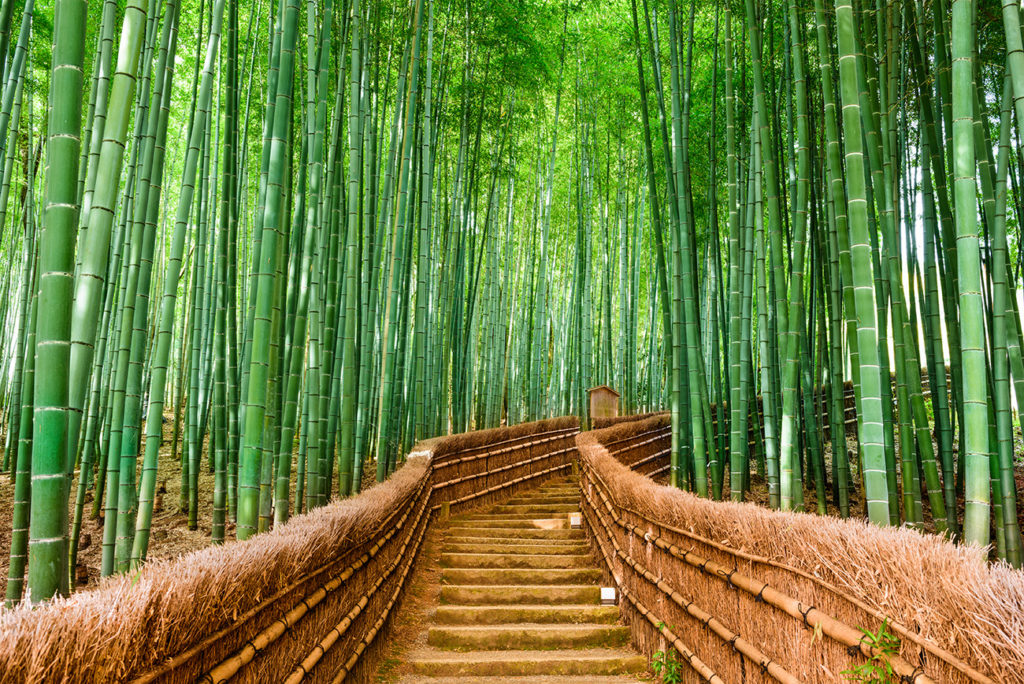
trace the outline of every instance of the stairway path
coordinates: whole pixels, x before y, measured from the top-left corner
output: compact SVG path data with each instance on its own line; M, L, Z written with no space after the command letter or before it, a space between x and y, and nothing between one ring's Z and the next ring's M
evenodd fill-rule
M575 482L557 479L485 511L452 517L440 556L440 587L437 604L428 616L425 634L402 656L400 684L489 684L501 682L520 684L626 684L648 676L647 660L629 646L629 630L619 622L619 607L600 605L600 573L582 531L569 526L569 513L579 512L579 488Z

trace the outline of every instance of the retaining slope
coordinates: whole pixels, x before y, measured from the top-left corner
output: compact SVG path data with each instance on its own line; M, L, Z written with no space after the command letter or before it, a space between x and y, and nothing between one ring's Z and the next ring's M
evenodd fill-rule
M352 498L332 502L249 541L205 549L168 562L149 563L134 575L109 579L94 590L78 593L34 610L27 606L0 612L0 682L165 682L366 681L375 670L381 647L427 527L442 508L456 512L486 504L570 471L578 420L570 417L432 439L418 445L406 463L387 481Z
M899 657L889 658L899 677L912 682L1024 682L1024 575L1004 565L987 563L981 549L958 545L908 529L876 527L863 522L768 510L755 505L708 501L674 488L659 486L640 473L660 468L668 438L665 418L657 417L578 435L584 519L623 598L623 613L636 643L646 654L672 645L705 680L842 682L842 671L864 662L872 652L858 627L877 631L884 618L901 641Z

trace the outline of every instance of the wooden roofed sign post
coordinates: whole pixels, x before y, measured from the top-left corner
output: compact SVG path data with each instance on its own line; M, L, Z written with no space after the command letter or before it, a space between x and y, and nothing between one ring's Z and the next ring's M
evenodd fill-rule
M589 389L589 418L592 420L596 418L612 418L619 416L619 403L620 393L606 385L601 385Z

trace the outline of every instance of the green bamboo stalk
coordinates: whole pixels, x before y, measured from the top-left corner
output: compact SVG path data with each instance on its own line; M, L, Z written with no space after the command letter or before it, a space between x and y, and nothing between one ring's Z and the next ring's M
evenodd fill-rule
M874 278L872 274L871 249L868 227L868 218L857 72L856 24L851 3L847 0L836 0L836 6L840 86L846 167L847 213L849 224L851 263L855 301L861 389L858 411L858 430L863 458L863 485L869 519L879 525L889 524L889 500L882 409L882 382L888 382L888 378L883 379L879 367Z
M55 5L54 32L47 147L46 184L42 228L39 239L39 284L38 307L48 314L38 318L36 326L36 362L39 370L34 377L34 397L28 573L29 594L33 603L46 601L56 594L66 594L68 590L65 568L67 561L67 445L69 377L64 371L69 359L75 232L78 223L77 180L75 176L80 148L82 81L86 19L86 3L79 0L59 0Z
M241 541L255 534L259 510L262 451L268 446L263 444L264 422L268 407L267 387L270 371L272 338L277 337L271 321L276 280L275 267L278 251L285 247L279 244L281 232L283 189L285 166L283 157L287 148L287 132L291 116L290 88L294 72L294 48L298 9L298 0L288 0L284 8L280 54L277 103L275 107L265 214L260 248L259 271L256 280L256 316L254 320L244 426L242 434L242 450L239 460L239 491L236 535Z
M988 389L986 381L985 320L981 289L981 271L978 229L973 124L974 61L973 2L969 0L952 0L952 101L954 160L954 185L959 307L961 320L960 341L963 376L964 419L961 444L965 466L965 501L964 540L984 546L989 542L990 508L990 486L988 409Z
M1011 75L1007 74L1004 79L999 136L999 148L996 174L995 203L992 227L992 375L997 441L996 450L1000 476L997 486L1002 503L1002 519L996 522L1004 537L1005 559L1014 567L1020 568L1022 560L1021 538L1017 516L1016 495L1013 468L1013 436L1010 400L1008 357L1006 347L1006 332L1007 299L1014 295L1007 282L1006 206L1007 198L1007 178L1010 150L1010 132L1012 89Z

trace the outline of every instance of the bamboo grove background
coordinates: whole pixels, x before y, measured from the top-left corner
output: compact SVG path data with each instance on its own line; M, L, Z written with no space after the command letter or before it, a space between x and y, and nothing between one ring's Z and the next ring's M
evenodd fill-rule
M904 523L985 545L1016 566L1021 559L1014 473L1015 406L1024 398L1018 283L1024 69L1019 4L940 0L705 2L658 1L308 0L54 0L51 7L7 0L0 5L0 263L0 365L5 439L2 466L13 482L15 502L7 598L39 600L69 591L83 518L103 516L103 575L131 570L147 558L160 458L180 464L181 509L194 529L201 502L213 501L212 542L247 538L392 472L416 439L585 411L587 387L606 382L621 390L625 413L668 407L672 413L671 482L707 496L740 500L763 483L772 507L865 516L881 525ZM855 440L841 441L844 380L853 382L858 421ZM212 492L199 489L201 468L214 472Z

